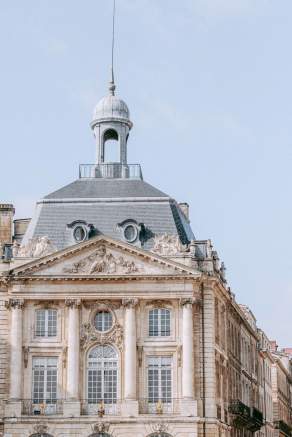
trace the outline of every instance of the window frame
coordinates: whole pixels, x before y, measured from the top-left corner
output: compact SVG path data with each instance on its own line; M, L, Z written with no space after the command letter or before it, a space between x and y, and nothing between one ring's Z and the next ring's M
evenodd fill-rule
M59 372L59 357L55 354L53 355L33 355L31 358L31 396L32 404L35 406L42 404L46 404L46 414L55 414L59 397L59 381L60 377ZM35 395L35 369L36 365L33 363L38 360L46 362L43 382L43 401L39 397L38 402L34 402L37 398ZM52 402L47 402L47 396L48 390L47 392L48 382L48 368L49 368L48 364L49 360L55 360L55 371L56 369L55 378L55 396L51 398Z
M93 324L94 328L98 333L103 335L111 331L113 328L115 324L115 317L113 313L110 309L106 308L99 308L94 312L93 319ZM96 318L99 313L106 313L110 314L111 318L111 325L108 329L102 330L98 329L95 322ZM102 325L106 324L105 323L104 319L102 322Z
M59 312L57 308L53 307L48 307L50 308L36 308L34 311L34 318L33 335L34 339L38 341L40 340L55 341L59 338L59 328L60 330L59 321ZM45 327L44 329L45 335L37 335L37 329L38 321L37 317L39 312L44 312L45 314L44 323L45 321ZM48 335L49 333L49 311L52 311L56 313L55 324L55 335Z
M121 359L120 352L115 345L110 343L104 344L97 343L91 346L87 351L85 355L84 366L85 372L83 372L84 382L84 398L87 402L89 413L90 414L96 414L96 406L99 402L97 399L97 403L89 402L89 378L88 376L90 367L89 364L89 356L92 351L97 347L104 347L109 346L115 351L116 355L115 361L116 363L116 393L115 402L109 403L104 403L105 410L110 413L112 408L114 411L118 406L120 398L121 376ZM91 367L98 370L98 365L94 366L96 367ZM102 400L104 400L104 391L102 394ZM90 404L93 410L92 413L91 412ZM103 386L104 386L104 374L103 377ZM105 369L104 365L100 369Z
M158 401L162 401L165 409L165 405L171 412L174 405L175 399L174 394L175 390L174 371L175 361L173 353L158 354L154 353L153 354L149 353L145 358L145 391L148 408L154 412L156 411L157 403ZM150 369L149 360L159 360L158 371L158 397L154 396L153 402L150 402L149 392L150 390L149 381L149 367ZM162 385L163 381L162 372L163 369L162 362L163 359L169 359L170 363L170 396L166 397L171 401L166 403L163 399L163 389Z
M164 340L169 340L173 339L173 309L166 306L161 307L153 306L152 307L148 309L147 316L147 337L152 340L157 340L155 339ZM161 311L168 311L169 313L169 335L161 335L162 330L161 329L162 326L161 319L162 318ZM158 311L158 335L150 335L151 330L150 327L151 319L150 321L151 315L151 313L155 311Z

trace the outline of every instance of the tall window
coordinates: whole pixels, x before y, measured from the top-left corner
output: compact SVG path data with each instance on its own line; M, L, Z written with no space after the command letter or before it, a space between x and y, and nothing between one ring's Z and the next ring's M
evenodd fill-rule
M57 357L40 357L38 358L33 358L33 378L32 376L33 384L32 390L33 392L33 403L36 404L52 404L56 403L57 397Z
M153 337L160 336L170 336L170 310L162 308L156 308L149 311L149 336Z
M161 401L164 404L171 403L172 399L172 357L166 356L154 356L148 358L148 402L151 404L156 404Z
M101 345L92 349L89 354L88 358L87 379L88 401L89 404L96 404L102 401L106 404L112 404L117 402L117 386L118 364L118 358L116 350L111 345Z
M40 310L36 310L35 331L35 333L36 337L55 337L57 334L57 310L55 309L38 309Z

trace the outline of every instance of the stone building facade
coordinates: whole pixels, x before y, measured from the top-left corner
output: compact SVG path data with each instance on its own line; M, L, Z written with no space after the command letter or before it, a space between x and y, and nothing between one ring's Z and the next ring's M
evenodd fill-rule
M291 432L291 391L290 360L287 354L272 350L268 338L257 327L255 318L247 307L238 304L226 281L224 267L210 241L196 239L190 226L187 203L179 204L172 198L144 181L140 167L127 162L128 139L132 124L127 104L115 96L115 84L111 82L109 95L102 99L95 108L92 127L96 140L97 163L80 167L79 179L39 200L33 219L18 220L12 233L13 206L0 206L0 238L1 244L0 283L0 431L4 437L135 437L207 437L279 436L284 430ZM118 162L106 162L107 146L115 140L120 153Z

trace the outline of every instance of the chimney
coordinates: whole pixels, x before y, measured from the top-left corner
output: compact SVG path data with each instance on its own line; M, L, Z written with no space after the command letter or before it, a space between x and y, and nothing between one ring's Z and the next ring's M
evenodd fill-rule
M272 352L276 352L278 348L278 346L276 340L271 340L273 341L270 341L271 350Z
M24 219L18 219L14 220L14 241L15 241L20 244L29 224L31 220L30 218L26 218Z
M15 212L14 208L12 204L6 204L0 203L0 244L4 245L5 244L10 244L12 243L13 233L13 217Z
M185 202L181 202L183 203L179 203L179 206L181 210L185 216L188 221L189 219L189 204Z

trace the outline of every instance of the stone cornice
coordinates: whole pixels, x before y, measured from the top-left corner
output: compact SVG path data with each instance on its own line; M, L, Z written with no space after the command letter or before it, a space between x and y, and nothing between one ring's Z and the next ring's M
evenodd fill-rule
M56 281L58 282L63 281L67 282L82 281L149 281L163 281L167 280L190 281L196 281L200 279L200 274L196 275L187 275L181 274L175 275L169 274L161 275L146 274L142 275L100 275L96 276L90 275L53 275L15 276L10 276L7 281L7 284L12 284L22 282L47 282ZM1 285L1 279L0 282Z

